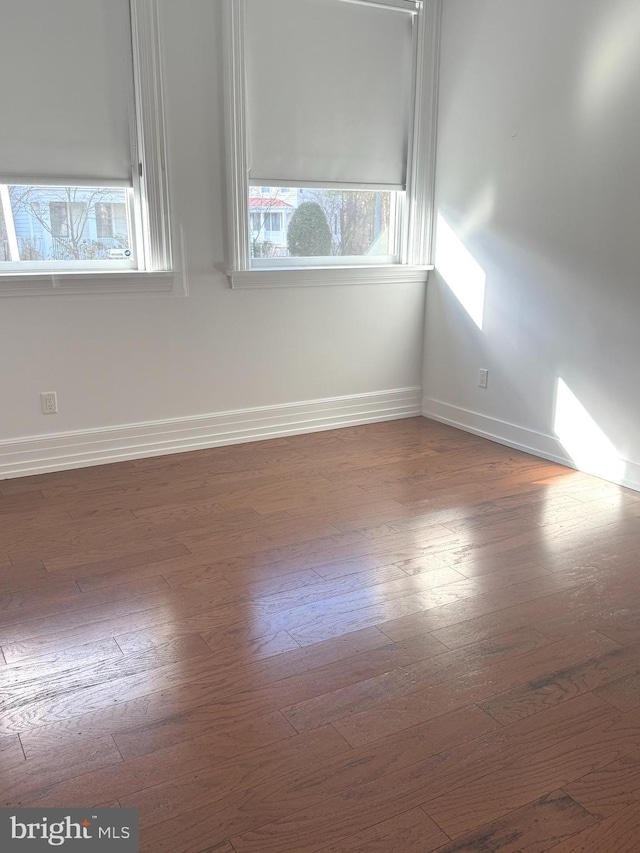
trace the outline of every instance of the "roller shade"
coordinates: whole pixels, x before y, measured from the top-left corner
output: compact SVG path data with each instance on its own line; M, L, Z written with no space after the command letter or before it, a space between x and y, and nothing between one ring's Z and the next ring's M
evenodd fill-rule
M42 178L50 182L79 180L96 184L103 182L131 183L132 55L129 0L3 0L0 22L0 181L9 182L26 178Z
M306 186L342 185L399 188L405 187L407 153L412 93L412 16L404 11L334 0L246 0L246 40L247 100L250 182L274 186Z

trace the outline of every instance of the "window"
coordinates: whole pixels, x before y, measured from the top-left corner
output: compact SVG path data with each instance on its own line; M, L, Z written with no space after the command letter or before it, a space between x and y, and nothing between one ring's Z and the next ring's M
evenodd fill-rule
M282 214L278 212L274 213L265 213L265 227L267 231L274 232L278 232L282 230Z
M98 238L128 238L129 229L127 215L126 211L128 206L123 202L95 202L96 233Z
M49 203L50 223L50 231L53 236L75 241L79 241L84 238L87 221L87 214L88 208L85 202L58 201ZM34 215L38 215L39 208L33 208ZM30 190L36 188L24 188Z
M229 275L233 286L252 286L250 272L260 272L257 282L267 270L308 268L327 273L327 283L336 283L336 268L394 267L395 272L373 274L374 279L392 278L426 280L431 224L432 164L439 0L227 0L229 86L227 92L230 215ZM256 228L256 197L270 204ZM281 43L286 33L286 50L274 53L270 45Z
M8 25L0 27L0 56L12 73L12 85L0 87L0 112L3 122L0 155L0 294L17 271L23 275L13 282L26 282L25 272L38 280L81 272L158 272L172 270L168 193L164 164L163 111L160 87L157 0L39 0L10 4ZM60 80L65 80L64 97L60 96Z

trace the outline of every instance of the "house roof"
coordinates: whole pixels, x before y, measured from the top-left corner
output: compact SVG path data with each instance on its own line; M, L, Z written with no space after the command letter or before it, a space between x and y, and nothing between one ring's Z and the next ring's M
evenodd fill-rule
M293 209L294 206L279 199L267 198L249 198L249 207L257 209L270 208L281 208Z

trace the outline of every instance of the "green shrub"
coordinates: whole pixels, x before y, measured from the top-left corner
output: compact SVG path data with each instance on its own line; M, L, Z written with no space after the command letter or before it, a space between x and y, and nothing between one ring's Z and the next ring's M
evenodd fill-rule
M304 202L297 207L292 217L287 230L287 242L290 255L296 257L325 256L330 254L332 242L331 233L325 214L320 205L315 202Z

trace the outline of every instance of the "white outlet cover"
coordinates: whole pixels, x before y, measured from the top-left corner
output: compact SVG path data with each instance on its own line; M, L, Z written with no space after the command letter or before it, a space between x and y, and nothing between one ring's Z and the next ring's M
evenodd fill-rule
M56 392L41 392L40 396L41 402L41 409L43 414L54 414L58 413L58 409L57 396Z

